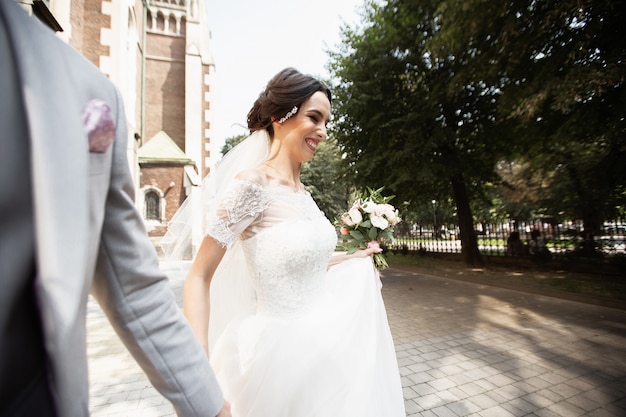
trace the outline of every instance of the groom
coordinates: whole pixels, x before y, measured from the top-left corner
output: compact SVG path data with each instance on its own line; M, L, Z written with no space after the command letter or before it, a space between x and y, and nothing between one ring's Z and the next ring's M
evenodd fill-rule
M204 352L176 304L167 279L159 270L156 255L133 203L133 188L126 155L127 127L120 95L113 85L99 70L33 18L12 0L0 0L0 209L0 416L47 416L70 417L89 416L86 344L86 307L89 292L95 296L124 343L147 374L152 384L171 402L180 416L231 416Z

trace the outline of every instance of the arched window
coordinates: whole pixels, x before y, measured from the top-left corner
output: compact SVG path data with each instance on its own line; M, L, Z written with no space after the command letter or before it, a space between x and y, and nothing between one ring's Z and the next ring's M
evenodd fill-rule
M176 34L177 34L178 31L176 18L174 15L170 15L168 20L169 20L168 26L169 28L169 33Z
M155 220L160 221L161 216L160 215L160 196L154 191L148 191L145 195L145 206L146 214L145 216L146 220Z
M155 18L150 10L148 10L147 13L147 19L146 26L147 24L147 29L153 29L154 23Z
M184 17L182 17L180 23L180 35L186 35L186 18Z
M157 12L156 26L155 30L160 32L164 32L165 30L165 17L162 12Z

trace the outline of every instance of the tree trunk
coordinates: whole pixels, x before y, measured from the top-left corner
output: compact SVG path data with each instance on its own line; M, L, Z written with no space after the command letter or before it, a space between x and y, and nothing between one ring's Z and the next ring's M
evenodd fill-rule
M461 245L461 253L467 266L484 266L483 260L478 248L477 237L474 228L473 218L470 206L466 187L461 173L451 178L450 181L453 191L456 205L459 224Z
M592 257L600 255L599 249L595 240L595 236L598 236L601 232L600 222L595 214L585 209L582 215L583 225L582 239L583 237L582 245L580 248L582 256L587 257Z
M597 210L593 205L593 199L591 195L592 191L585 186L578 171L573 163L569 163L567 167L578 201L583 203L578 207L583 221L582 244L578 249L583 257L592 257L599 254L594 237L600 233L600 222ZM567 160L571 161L575 159L571 154L567 154Z

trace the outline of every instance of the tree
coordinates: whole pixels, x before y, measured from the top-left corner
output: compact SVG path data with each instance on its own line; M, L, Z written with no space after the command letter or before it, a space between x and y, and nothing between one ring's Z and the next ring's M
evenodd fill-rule
M314 158L310 162L303 164L301 176L302 181L320 208L331 221L336 220L343 212L347 210L348 203L348 199L351 193L350 185L341 169L342 160L337 143L330 139L328 139L317 146Z
M440 30L429 46L443 58L470 50L477 50L472 67L460 68L454 76L452 85L461 85L479 79L503 91L499 105L499 115L515 124L512 142L518 151L517 164L526 166L533 176L543 179L534 191L539 203L549 211L583 219L585 232L585 252L593 251L593 236L598 234L603 220L614 215L616 208L625 204L626 161L626 93L624 89L626 57L626 25L622 22L626 12L625 1L603 0L537 1L533 0L494 2L479 0L445 0L440 3L438 10Z
M458 218L463 255L466 263L472 265L481 264L471 207L472 200L480 199L483 183L497 181L494 171L496 160L509 151L494 130L496 105L499 93L481 81L467 82L452 90L449 86L457 71L471 60L471 53L447 56L440 59L429 51L428 44L439 29L436 13L438 1L408 1L392 0L382 7L372 2L365 8L363 27L359 30L344 27L339 51L330 53L330 70L336 82L334 88L337 119L334 123L334 132L351 165L357 185L376 187L385 186L402 201L406 200L418 207L422 201L454 199Z
M522 191L519 178L495 176L498 164L507 163L523 168L516 172L537 182L526 185L526 195L537 203L534 210L527 206L508 207L521 212L565 213L584 221L587 251L593 250L593 235L598 233L603 220L626 204L626 154L626 95L624 91L626 27L621 20L626 13L624 1L598 0L542 1L530 0L497 2L482 0L409 1L391 0L381 6L371 1L364 10L362 28L344 27L339 51L331 53L330 69L336 80L337 138L360 184L377 186L388 184L396 194L413 202L454 195L466 263L478 262L471 207L495 201L489 193L502 182L518 197Z
M226 138L225 141L224 145L222 146L221 151L222 156L224 156L233 148L238 144L244 140L247 136L246 134L239 134L241 135L236 135Z

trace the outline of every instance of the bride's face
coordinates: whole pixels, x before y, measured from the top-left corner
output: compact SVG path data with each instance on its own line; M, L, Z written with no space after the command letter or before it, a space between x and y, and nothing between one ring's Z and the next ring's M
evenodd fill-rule
M310 161L313 157L317 147L327 136L326 127L330 119L330 103L325 93L318 91L302 104L296 115L284 122L276 133L282 136L283 147L290 154L290 158L298 162Z

